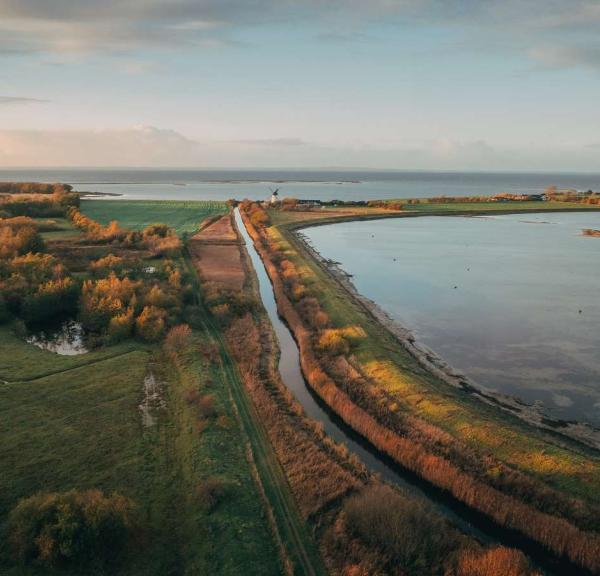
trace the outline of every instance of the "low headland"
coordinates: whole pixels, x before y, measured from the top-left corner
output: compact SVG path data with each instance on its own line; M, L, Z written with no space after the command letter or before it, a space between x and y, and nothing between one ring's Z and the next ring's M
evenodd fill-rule
M483 396L358 293L343 272L316 254L297 231L306 226L344 220L485 212L596 209L595 196L549 200L384 202L318 207L288 201L271 207L243 201L239 211L272 282L279 314L295 336L306 383L325 406L368 445L420 480L511 537L507 546L460 529L446 513L383 480L310 418L283 381L278 368L281 350L259 293L256 275L231 211L237 202L96 200L83 197L62 184L8 183L0 185L0 458L6 474L0 475L0 574L95 573L133 574L210 573L227 575L326 574L340 575L535 576L541 574L523 552L533 551L551 573L598 574L600 458L589 437L576 439L546 424L517 418L507 399ZM31 334L69 324L84 341L83 353L65 356L35 346Z

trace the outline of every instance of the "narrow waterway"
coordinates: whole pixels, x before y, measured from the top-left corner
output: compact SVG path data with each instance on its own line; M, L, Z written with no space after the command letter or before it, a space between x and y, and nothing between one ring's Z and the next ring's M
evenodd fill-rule
M325 432L338 443L345 444L349 451L355 454L369 470L414 497L424 500L464 532L473 536L482 542L490 544L496 543L521 549L538 568L548 575L571 573L564 570L569 568L550 558L537 544L524 545L522 536L512 531L500 528L481 514L474 512L443 491L423 481L409 471L404 469L378 451L343 422L310 390L306 383L300 367L299 351L296 343L289 329L279 316L272 285L262 261L244 225L237 208L235 214L236 221L257 275L261 298L275 331L280 349L279 368L283 382L292 392L305 411L312 419L321 423Z

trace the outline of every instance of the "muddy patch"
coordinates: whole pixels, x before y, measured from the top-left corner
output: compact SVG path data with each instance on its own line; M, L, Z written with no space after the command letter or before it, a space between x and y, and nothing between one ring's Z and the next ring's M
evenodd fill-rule
M143 386L143 401L138 405L142 418L142 423L145 428L151 427L155 425L158 416L158 412L166 407L166 403L162 395L163 387L163 383L157 379L152 371L149 371L144 379Z

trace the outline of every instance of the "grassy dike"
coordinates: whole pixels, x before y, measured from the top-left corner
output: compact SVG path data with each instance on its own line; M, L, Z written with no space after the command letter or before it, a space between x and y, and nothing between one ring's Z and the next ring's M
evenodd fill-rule
M598 565L593 551L597 538L598 526L595 514L597 488L600 484L600 459L595 451L572 443L562 442L440 381L429 373L360 305L351 296L321 264L312 258L293 230L303 226L319 223L312 212L304 222L302 213L288 213L270 210L271 225L262 232L279 255L289 261L299 273L300 283L315 295L334 328L359 327L367 335L352 344L350 363L359 374L350 388L345 388L355 407L339 405L349 415L363 413L353 426L363 427L366 434L380 439L381 448L388 442L387 452L431 481L449 490L464 502L483 512L489 507L491 499L515 503L518 507L506 517L490 511L498 522L526 532L532 538L546 538L544 526L552 524L552 547L557 555L566 554L576 562L590 567ZM456 481L451 483L430 468L434 462L437 468L454 461ZM363 213L340 213L322 215L323 221L362 219L373 216ZM341 389L334 393L331 382L319 392L323 396L331 388L332 399L340 397ZM427 440L418 450L419 436L438 438L435 442ZM566 545L561 539L568 533L571 544ZM412 433L406 430L407 422L412 422ZM288 312L279 309L289 323ZM394 441L388 432L397 430ZM465 491L467 485L472 485L473 492ZM474 496L479 490L484 499ZM402 439L408 433L412 440ZM470 478L478 478L473 485ZM564 523L566 517L572 525Z

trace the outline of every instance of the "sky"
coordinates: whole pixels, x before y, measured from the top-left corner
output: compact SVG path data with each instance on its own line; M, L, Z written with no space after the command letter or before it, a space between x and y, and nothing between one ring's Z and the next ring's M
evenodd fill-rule
M600 2L577 0L127 0L0 0L0 167L39 166L267 167L280 168L325 167L452 170L600 171Z

